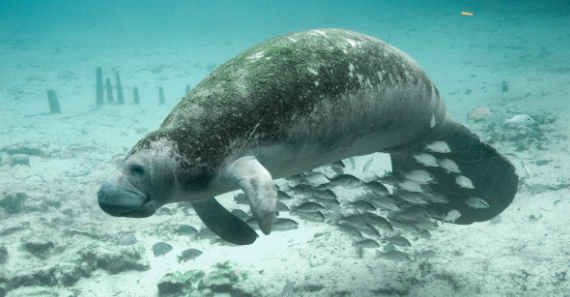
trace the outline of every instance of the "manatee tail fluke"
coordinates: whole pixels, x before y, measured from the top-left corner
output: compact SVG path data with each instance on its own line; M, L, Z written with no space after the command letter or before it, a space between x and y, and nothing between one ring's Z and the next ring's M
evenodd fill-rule
M425 170L433 174L440 184L429 184L432 193L424 193L425 195L442 194L449 199L449 203L430 203L426 208L444 217L451 212L454 216L461 215L455 220L455 224L467 224L489 220L496 216L506 209L513 200L518 188L518 177L511 162L486 143L480 140L478 136L452 118L448 117L437 132L408 150L391 153L393 172L408 172L414 170ZM461 170L461 174L452 174L440 167L425 167L409 156L420 151L430 154L437 158L445 158L454 161ZM447 143L451 151L446 153L430 152L424 151L425 143L433 143L437 140Z

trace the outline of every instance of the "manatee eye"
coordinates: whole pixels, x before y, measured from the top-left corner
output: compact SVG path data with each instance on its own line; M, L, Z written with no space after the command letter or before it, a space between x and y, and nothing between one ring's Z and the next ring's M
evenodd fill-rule
M144 167L140 165L136 164L129 166L129 168L130 172L134 175L138 177L143 177L145 173Z

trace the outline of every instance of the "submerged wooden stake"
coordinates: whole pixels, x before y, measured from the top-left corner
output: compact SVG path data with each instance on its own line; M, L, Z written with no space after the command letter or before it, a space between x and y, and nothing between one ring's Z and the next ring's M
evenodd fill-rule
M54 90L53 89L47 91L48 100L50 108L51 113L61 113L59 102L56 94Z
M133 99L135 104L139 104L140 102L138 88L136 87L134 87L133 92Z
M122 86L118 72L116 72L116 79L117 97L117 103L120 104L124 104L124 98Z
M103 105L104 102L102 101L104 100L103 96L103 86L102 69L101 67L97 67L96 72L96 105L99 106Z
M107 100L109 103L113 103L114 101L112 90L112 86L111 83L110 78L107 78L106 80L106 84Z
M164 92L162 87L159 87L159 105L163 105L165 102Z

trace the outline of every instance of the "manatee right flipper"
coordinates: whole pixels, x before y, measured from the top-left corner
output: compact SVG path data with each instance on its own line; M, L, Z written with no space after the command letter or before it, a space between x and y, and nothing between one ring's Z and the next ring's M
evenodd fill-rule
M458 210L462 216L455 221L456 224L468 224L490 220L505 210L513 200L518 188L518 177L511 162L486 143L481 141L478 136L452 118L448 116L432 134L427 135L414 146L407 150L391 153L393 172L399 177L402 173L417 169L425 170L435 175L439 183L428 185L433 191L444 194L451 202L438 204L433 203L427 206L443 216L452 210ZM460 188L456 182L457 174L446 172L443 168L425 167L412 158L413 154L428 153L439 159L445 158L453 160L459 167L462 175L468 177L474 185L474 189ZM451 149L451 153L437 153L425 151L425 145L436 141L445 141ZM466 200L471 197L479 197L488 203L489 208L472 208L467 205Z
M190 202L192 205L195 211L204 224L215 234L221 238L231 243L238 245L248 245L253 243L259 235L255 232L251 227L227 210L213 197L203 201Z

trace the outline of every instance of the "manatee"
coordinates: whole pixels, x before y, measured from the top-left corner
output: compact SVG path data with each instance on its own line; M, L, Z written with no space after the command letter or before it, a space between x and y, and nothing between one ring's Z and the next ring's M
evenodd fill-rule
M186 95L167 117L158 130L148 134L135 145L121 164L104 182L98 193L99 204L103 211L113 216L139 218L151 216L162 205L177 202L190 202L205 225L220 237L235 244L251 244L257 239L257 232L216 202L215 196L240 189L244 192L256 221L264 235L270 233L275 216L277 190L273 180L296 175L343 159L380 152L390 154L395 176L415 170L428 170L440 182L431 186L434 192L443 193L451 202L427 206L441 215L457 209L462 215L454 223L463 224L489 220L503 211L512 201L517 189L518 178L511 163L450 115L438 89L417 62L401 51L376 38L352 31L333 29L319 29L288 34L266 41L247 50L219 67ZM474 189L457 187L454 175L439 167L425 167L412 157L425 151L426 145L440 140L448 144L450 153L428 152L435 157L451 159L473 183ZM479 197L489 204L489 208L471 208L464 202L470 197Z

